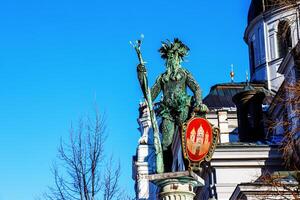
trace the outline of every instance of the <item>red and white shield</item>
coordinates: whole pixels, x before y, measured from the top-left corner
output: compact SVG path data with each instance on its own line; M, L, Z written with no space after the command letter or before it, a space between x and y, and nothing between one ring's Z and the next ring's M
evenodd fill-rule
M190 119L186 124L184 129L183 136L184 152L185 156L189 161L194 163L201 162L205 157L208 153L212 145L213 141L213 132L212 127L208 121L204 118L197 117Z

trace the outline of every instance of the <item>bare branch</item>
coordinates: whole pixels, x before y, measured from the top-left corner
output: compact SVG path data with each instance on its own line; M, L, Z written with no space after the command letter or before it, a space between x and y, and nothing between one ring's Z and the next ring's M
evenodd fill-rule
M54 178L54 187L49 187L49 192L44 195L44 198L48 200L95 200L101 196L105 196L106 200L118 199L120 195L119 181L120 171L120 166L119 162L115 170L113 159L111 158L106 166L104 166L104 142L107 136L106 131L105 120L97 111L95 117L92 121L88 116L86 120L82 119L79 120L77 128L74 128L72 124L69 133L69 142L64 142L61 140L58 150L58 154L59 164L54 164L52 171ZM63 177L58 170L59 168L63 169Z

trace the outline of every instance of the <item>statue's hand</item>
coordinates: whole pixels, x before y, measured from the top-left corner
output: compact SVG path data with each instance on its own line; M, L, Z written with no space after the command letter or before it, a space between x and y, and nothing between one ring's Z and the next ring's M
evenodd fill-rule
M137 67L137 71L140 72L146 72L146 68L145 65L141 64L140 63Z
M201 103L200 105L196 106L195 107L193 110L194 113L198 113L203 114L204 113L208 113L209 109L208 108L205 104Z

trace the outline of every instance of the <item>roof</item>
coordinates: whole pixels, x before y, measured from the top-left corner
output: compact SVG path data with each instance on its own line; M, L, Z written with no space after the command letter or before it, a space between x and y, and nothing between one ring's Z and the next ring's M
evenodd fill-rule
M256 17L260 15L263 11L263 3L262 1L264 0L252 0L249 8L248 15L248 24Z
M209 109L213 109L228 108L236 107L232 99L235 94L245 91L245 89L252 88L256 89L265 93L267 97L272 96L273 96L265 87L265 83L252 83L241 82L237 83L227 83L217 84L211 87L210 92L203 100L203 103L207 105Z

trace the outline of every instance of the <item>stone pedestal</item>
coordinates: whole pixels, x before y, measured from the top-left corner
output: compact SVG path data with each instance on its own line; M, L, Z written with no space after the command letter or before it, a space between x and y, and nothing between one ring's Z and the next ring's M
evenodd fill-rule
M159 189L159 195L158 195L160 200L193 200L195 196L194 189L196 187L205 185L204 184L204 180L192 171L185 171L181 172L177 172L149 175L147 178L155 184L156 184Z

